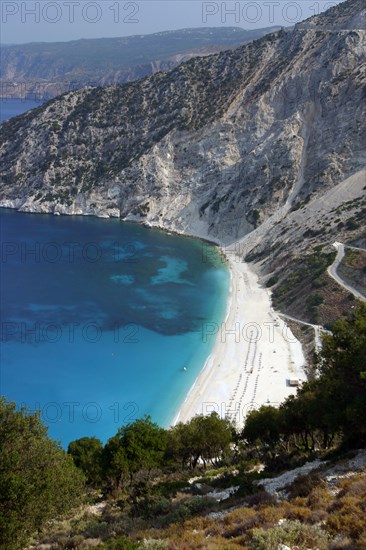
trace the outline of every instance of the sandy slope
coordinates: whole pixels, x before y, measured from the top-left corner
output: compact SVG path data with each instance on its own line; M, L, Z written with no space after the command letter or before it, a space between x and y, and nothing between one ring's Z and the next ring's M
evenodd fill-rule
M272 309L268 291L260 287L256 276L245 263L233 254L228 254L231 273L231 285L227 316L225 322L216 327L217 339L213 351L182 406L175 421L187 421L196 414L209 412L215 409L221 416L229 415L241 426L248 411L265 403L277 404L282 401L289 395L296 392L296 388L289 386L288 380L307 380L303 367L305 363L301 345L295 338L287 326ZM204 339L207 327L202 328L202 336Z

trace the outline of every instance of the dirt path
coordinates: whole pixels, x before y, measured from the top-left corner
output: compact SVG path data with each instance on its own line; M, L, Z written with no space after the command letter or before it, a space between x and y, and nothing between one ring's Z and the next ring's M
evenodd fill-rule
M322 346L322 342L321 337L322 333L327 332L321 325L317 325L309 323L294 317L281 313L279 315L287 319L310 327L313 328L314 332L315 352L321 351L320 350Z

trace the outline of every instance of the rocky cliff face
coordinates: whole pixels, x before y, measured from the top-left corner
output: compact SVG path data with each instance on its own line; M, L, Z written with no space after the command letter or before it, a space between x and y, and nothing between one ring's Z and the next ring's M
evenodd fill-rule
M205 58L194 58L171 71L125 85L115 85L106 89L88 88L64 94L44 106L3 124L0 151L1 166L0 204L24 211L115 216L215 239L228 244L245 238L246 252L254 251L269 261L272 234L282 244L287 225L302 212L304 226L293 233L292 248L297 239L299 250L307 240L303 235L308 219L307 210L323 197L332 196L347 178L355 177L358 183L349 187L349 193L341 201L356 199L349 213L359 212L362 205L362 170L365 159L365 73L360 69L365 60L365 14L362 0L350 0L295 27L291 32L279 31L245 46ZM326 206L318 221L321 227L329 222L330 211Z

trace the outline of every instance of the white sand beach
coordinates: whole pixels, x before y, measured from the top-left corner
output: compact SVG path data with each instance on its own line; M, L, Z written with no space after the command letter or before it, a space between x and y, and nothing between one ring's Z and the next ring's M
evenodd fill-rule
M305 360L301 346L285 323L272 308L269 292L260 286L256 274L235 254L227 254L231 275L231 284L227 315L218 332L213 350L182 406L173 424L179 421L185 422L197 414L206 414L216 410L222 417L227 415L235 421L239 427L243 425L246 414L251 410L265 404L277 405L290 395L296 393L296 387L290 385L290 381L306 381L306 375L304 371Z

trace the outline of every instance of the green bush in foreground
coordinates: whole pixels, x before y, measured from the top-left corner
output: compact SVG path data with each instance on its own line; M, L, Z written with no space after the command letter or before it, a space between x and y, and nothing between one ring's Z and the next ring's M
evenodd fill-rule
M32 414L23 409L17 412L15 403L8 403L3 397L0 401L0 541L1 549L12 550L23 549L31 534L41 528L46 521L66 511L79 503L84 487L84 476L75 466L71 458L61 448L58 444L47 436L47 428L43 426L37 414Z

